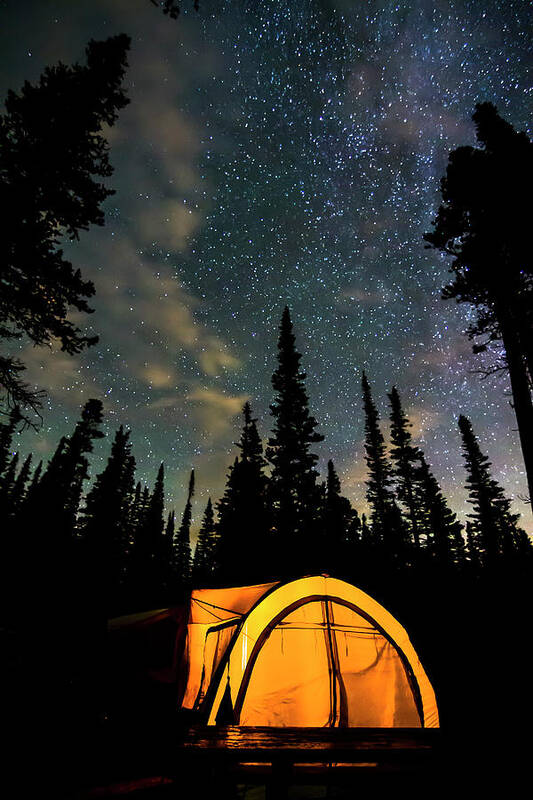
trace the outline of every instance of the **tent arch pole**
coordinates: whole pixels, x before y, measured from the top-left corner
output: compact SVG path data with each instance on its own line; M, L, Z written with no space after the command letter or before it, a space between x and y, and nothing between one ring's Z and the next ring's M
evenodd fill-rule
M403 626L379 603L360 589L344 581L324 575L301 578L273 586L263 597L259 598L239 625L218 668L204 700L203 707L207 723L213 725L221 698L221 677L232 659L237 658L236 651L240 641L242 647L243 637L248 638L248 626L255 627L254 647L269 625L273 629L272 620L279 615L285 616L287 607L296 602L302 605L315 596L335 601L352 608L378 629L398 652L408 678L412 672L413 695L424 727L439 727L438 711L434 691ZM243 651L243 668L237 668L237 684L232 693L241 709L245 690L251 674L251 667L243 687L244 672L249 660ZM268 622L257 623L266 600L275 606L273 612L267 615ZM261 648L257 647L255 659ZM290 599L291 594L297 599ZM287 602L283 599L287 595Z
M253 669L260 652L274 628L287 616L295 610L311 602L329 602L347 607L354 611L373 625L395 649L399 656L414 697L415 703L422 727L424 727L424 714L420 688L406 655L393 639L379 623L363 610L352 603L340 597L329 595L314 595L299 599L287 607L272 619L256 642L249 657L243 677L241 681L235 705L235 712L237 719L239 719Z

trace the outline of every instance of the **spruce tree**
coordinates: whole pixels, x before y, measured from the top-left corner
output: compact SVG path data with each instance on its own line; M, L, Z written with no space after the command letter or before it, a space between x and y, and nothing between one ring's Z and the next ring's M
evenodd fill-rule
M93 565L106 597L106 604L110 610L119 603L119 594L124 581L128 545L129 517L133 496L133 477L135 462L131 454L130 431L125 431L121 425L116 433L106 467L97 477L87 496L80 527L86 546L86 550L92 559Z
M0 518L6 518L9 512L10 506L10 499L15 482L18 465L19 455L17 451L13 456L9 462L4 474L0 480Z
M252 417L250 406L247 402L243 408L244 422L240 439L237 445L240 451L229 471L224 495L217 505L219 519L217 526L218 543L216 560L220 579L225 582L244 582L261 579L268 574L269 567L265 560L269 558L268 547L269 522L270 516L266 497L267 479L264 473L265 462L261 442L256 425L257 420Z
M327 465L327 477L325 489L323 518L324 522L324 538L320 543L316 569L321 571L327 570L342 575L346 568L345 560L349 545L353 546L357 542L358 518L347 498L343 497L341 493L341 483L331 458Z
M195 476L193 468L190 475L187 499L180 526L174 538L173 557L174 571L179 589L183 590L189 585L191 570L191 556L190 533L192 518L192 500L194 493Z
M487 456L482 453L470 421L462 414L459 418L459 427L462 435L463 451L467 473L467 488L470 502L475 510L469 515L471 522L471 535L475 540L481 565L487 568L494 568L502 555L513 552L516 534L520 530L517 524L520 515L510 512L511 501L506 497L502 488L492 477L490 471L491 464Z
M23 508L25 509L30 508L34 501L35 494L37 490L41 477L43 465L43 461L41 460L35 469L29 486L26 492L23 503Z
M62 437L58 446L39 484L36 511L55 541L66 542L73 539L83 485L88 476L88 464L87 454L93 451L93 441L103 437L100 427L102 420L102 404L100 400L90 399L83 408L81 417L71 437Z
M18 475L15 480L9 499L9 513L13 516L17 516L25 498L26 488L30 475L31 468L32 454L30 453L25 460Z
M170 603L172 596L173 588L173 584L175 577L173 571L173 545L175 533L175 511L173 510L168 512L163 538L162 559L162 566L164 593L166 598Z
M371 511L371 527L373 543L377 546L381 546L384 557L397 561L406 559L406 533L400 511L396 503L392 489L392 468L387 458L384 440L379 424L379 416L371 394L371 389L365 373L363 371L362 384L365 419L365 457L368 469L367 490L366 495Z
M212 503L209 497L204 513L201 527L199 532L195 549L192 571L192 578L195 586L209 583L215 572L216 563L215 563L217 548L217 536Z
M17 427L21 420L21 415L17 405L10 411L7 423L1 422L0 420L0 476L3 474L10 459L10 455L12 439Z
M138 565L138 578L140 582L140 596L145 598L145 602L152 604L157 604L161 601L164 594L165 569L164 558L164 465L160 464L154 488L148 499L144 510L142 524L138 536L142 543L142 554L144 558Z
M272 467L269 495L274 515L274 524L278 540L279 556L279 569L285 574L297 574L305 566L301 559L310 542L316 536L319 496L319 491L316 483L318 475L315 467L319 457L310 450L312 445L323 441L323 436L316 432L317 422L309 412L305 382L306 374L300 371L301 354L297 351L289 309L285 307L282 317L278 345L278 367L272 377L272 384L276 394L274 402L270 407L275 422L265 455Z
M90 41L86 49L87 65L61 63L46 68L36 85L25 82L20 92L8 91L4 113L0 118L0 204L3 209L3 234L0 240L0 339L16 342L24 335L35 345L47 345L52 338L58 339L64 352L74 354L97 341L97 337L86 336L68 315L68 311L91 312L86 299L95 293L93 283L83 280L80 271L65 259L60 244L64 237L75 241L91 224L103 225L104 214L101 204L114 191L106 188L101 179L111 175L107 141L102 129L115 123L119 111L129 103L121 87L130 40L124 33L100 42ZM41 407L41 393L34 391L19 378L24 366L20 359L1 354L0 359L0 386L9 402L18 401L35 409Z
M394 386L389 395L391 410L390 418L391 426L391 440L390 457L393 464L393 478L395 485L397 498L406 507L408 525L415 547L420 549L420 519L422 512L419 502L416 484L418 459L420 455L419 449L413 445L410 430L411 425L402 407L401 400L397 390Z
M469 303L476 309L477 317L467 331L469 338L476 341L473 347L474 353L483 353L494 341L500 341L505 351L502 367L508 370L519 435L525 464L531 502L533 502L533 402L531 391L533 376L533 270L531 261L530 222L530 209L517 187L518 175L525 186L533 176L533 143L524 132L516 131L509 122L500 117L493 103L477 104L473 115L479 147L463 146L451 153L446 173L441 182L442 202L434 223L434 230L424 236L430 246L453 258L450 268L455 280L443 289L443 298Z
M462 535L462 526L456 517L455 513L451 511L438 483L423 456L420 454L420 465L418 469L418 479L421 505L424 513L421 529L425 534L427 550L436 563L444 567L463 567L465 560L465 547Z

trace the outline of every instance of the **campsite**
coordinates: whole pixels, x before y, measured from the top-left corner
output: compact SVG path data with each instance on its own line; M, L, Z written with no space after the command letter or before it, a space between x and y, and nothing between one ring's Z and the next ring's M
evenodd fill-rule
M533 180L530 6L523 0L371 0L4 0L0 5L0 208L0 679L5 738L2 796L95 800L326 800L386 796L521 797L529 786L531 673L528 651L533 570L533 281L529 187Z

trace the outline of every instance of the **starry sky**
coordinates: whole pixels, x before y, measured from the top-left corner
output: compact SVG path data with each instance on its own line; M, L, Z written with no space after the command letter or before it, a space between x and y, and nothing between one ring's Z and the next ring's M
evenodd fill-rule
M239 434L243 402L250 400L262 437L268 436L279 321L285 303L290 306L311 406L325 440L318 448L322 473L328 458L333 457L346 495L364 512L365 475L360 374L366 368L388 437L388 390L396 384L413 425L413 434L460 518L468 512L457 417L469 415L497 478L523 514L523 526L533 534L533 524L522 499L527 487L506 376L483 379L473 372L483 365L463 333L473 315L470 308L439 299L449 264L422 243L439 203L439 181L452 148L476 142L471 117L476 102L491 101L515 127L531 134L531 5L525 0L414 0L410 2L330 0L201 0L199 13L185 0L178 21L171 20L145 0L6 0L0 3L2 94L37 78L46 64L82 60L86 41L125 32L133 38L125 84L131 102L108 134L114 173L107 183L117 191L105 204L106 222L65 247L68 256L96 286L93 315L76 319L101 341L78 357L20 344L29 382L48 390L41 431L23 433L15 446L47 459L62 434L72 431L81 406L90 396L103 399L108 436L121 424L131 428L139 478L152 484L161 460L166 466L167 503L181 514L190 468L197 470L196 524L209 496L220 497ZM109 439L94 452L92 475L104 467Z

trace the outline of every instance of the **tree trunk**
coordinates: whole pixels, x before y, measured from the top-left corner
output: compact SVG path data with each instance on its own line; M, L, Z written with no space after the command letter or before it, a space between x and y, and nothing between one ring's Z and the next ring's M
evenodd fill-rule
M508 310L502 303L498 303L497 311L501 329L503 345L505 349L513 398L514 407L525 466L528 485L530 506L533 501L533 406L529 384L527 369L520 345L520 340Z

